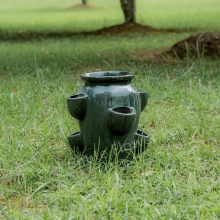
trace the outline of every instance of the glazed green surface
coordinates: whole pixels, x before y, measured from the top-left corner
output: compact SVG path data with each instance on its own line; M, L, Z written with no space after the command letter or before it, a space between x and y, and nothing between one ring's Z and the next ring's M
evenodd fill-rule
M111 148L105 148L114 144L119 145L117 144L123 145L128 144L130 149L133 147L132 142L134 141L135 133L137 130L140 114L140 110L141 102L140 97L138 91L129 84L121 82L121 83L114 82L106 85L102 83L94 85L95 84L87 84L81 89L80 93L88 95L87 110L86 115L84 120L79 121L79 124L83 142L83 144L93 151L94 145L97 152L98 147L101 152L105 151L109 152ZM110 108L122 107L124 106L129 107L133 107L136 111L134 120L135 124L130 125L129 132L123 135L110 132L109 126L106 121L111 121L113 127L122 127L125 119L124 114L121 119L114 120L113 115L109 115L108 112ZM123 150L123 147L120 147L120 150Z

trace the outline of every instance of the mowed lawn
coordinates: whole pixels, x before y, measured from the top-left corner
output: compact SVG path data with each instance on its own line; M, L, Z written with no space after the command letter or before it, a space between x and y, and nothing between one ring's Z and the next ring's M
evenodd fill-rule
M58 31L69 30L80 31L93 30L118 23L123 23L123 14L121 9L119 0L108 0L104 1L98 0L90 0L87 2L91 5L91 9L72 8L76 5L80 4L82 0L49 0L45 1L39 0L32 1L22 0L11 1L5 0L0 0L0 24L1 30L27 30L50 31ZM171 0L157 0L153 1L149 0L136 0L136 7L137 21L141 23L153 26L157 28L178 28L202 30L205 31L210 30L212 31L220 28L219 15L220 5L218 0L197 0L193 1L189 0L179 0L175 1Z
M188 32L177 33L157 34L152 33L108 36L76 36L58 39L35 39L27 41L0 41L0 219L199 219L220 219L220 88L220 61L208 59L163 60L156 62L149 57L136 56L144 51L151 53L164 51L178 41L196 32L220 31L219 17L220 7L217 0L175 1L145 1L137 0L137 18L140 23L160 28L180 28ZM123 70L133 72L135 77L132 83L137 89L147 91L149 95L148 107L141 113L139 128L150 134L151 140L146 151L130 160L104 162L93 156L89 157L70 150L67 140L68 135L79 130L77 122L69 115L66 104L66 98L70 95L78 93L83 84L79 74L101 70ZM77 31L93 30L106 26L123 22L123 17L118 0L111 1L91 0L92 9L69 9L81 1L67 0L30 1L24 0L10 1L0 0L0 38L10 32L16 33L22 31Z

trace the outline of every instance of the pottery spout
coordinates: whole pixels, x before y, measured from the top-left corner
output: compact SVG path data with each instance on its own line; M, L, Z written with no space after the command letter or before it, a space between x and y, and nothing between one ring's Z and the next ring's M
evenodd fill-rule
M119 136L124 135L130 131L132 131L131 130L135 124L136 118L136 110L132 107L119 107L115 108L112 108L108 109L108 115L107 122L109 130L114 134Z
M85 119L84 118L86 113L87 105L87 97L89 96L82 94L77 94L72 96L71 96L67 98L67 102L68 110L70 114L70 115L79 120Z
M77 132L72 134L68 137L68 141L70 146L73 150L77 149L82 152L83 150L83 146L81 138L80 132Z
M147 104L148 100L148 96L147 92L139 91L139 93L141 100L141 110L142 112L145 108Z

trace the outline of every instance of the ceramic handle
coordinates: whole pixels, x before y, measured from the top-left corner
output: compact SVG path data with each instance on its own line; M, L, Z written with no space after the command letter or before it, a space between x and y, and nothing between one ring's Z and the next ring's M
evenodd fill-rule
M71 134L68 138L68 140L70 147L74 150L78 149L81 153L84 149L83 148L82 139L81 141L81 136L80 132L78 132Z
M145 108L147 104L148 100L148 96L147 92L145 92L139 91L139 93L141 100L141 110L142 112Z
M89 96L82 94L77 94L72 96L71 96L67 98L67 104L69 113L75 118L79 120L83 120L85 116L87 107L87 97Z
M124 135L130 131L133 127L135 123L136 119L136 110L132 107L118 107L116 108L112 108L108 109L108 116L107 121L108 127L111 132L116 135Z

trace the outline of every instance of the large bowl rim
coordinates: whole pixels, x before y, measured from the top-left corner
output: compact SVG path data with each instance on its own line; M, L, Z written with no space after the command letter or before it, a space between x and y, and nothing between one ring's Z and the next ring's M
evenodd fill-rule
M81 78L86 82L121 82L127 82L131 81L134 76L131 72L125 71L100 71L98 72L94 72L81 74Z

